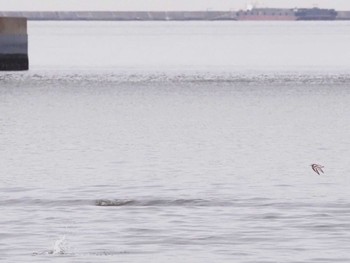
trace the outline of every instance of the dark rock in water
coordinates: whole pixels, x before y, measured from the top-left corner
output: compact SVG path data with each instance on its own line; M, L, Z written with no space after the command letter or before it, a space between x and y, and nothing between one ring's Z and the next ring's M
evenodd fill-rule
M28 70L29 68L29 64L28 55L24 54L0 54L0 71L7 71L24 70Z
M130 205L134 203L134 201L132 200L115 200L99 199L101 200L96 200L95 203L96 206L121 206Z

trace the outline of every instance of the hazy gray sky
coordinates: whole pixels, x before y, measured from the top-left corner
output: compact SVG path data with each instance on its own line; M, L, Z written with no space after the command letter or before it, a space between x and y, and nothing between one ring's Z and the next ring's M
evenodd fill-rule
M220 10L241 9L245 8L247 4L256 2L261 7L311 7L316 6L322 8L335 8L339 10L350 10L350 0L257 0L248 1L250 0L0 0L0 10L4 11L13 10L209 10Z

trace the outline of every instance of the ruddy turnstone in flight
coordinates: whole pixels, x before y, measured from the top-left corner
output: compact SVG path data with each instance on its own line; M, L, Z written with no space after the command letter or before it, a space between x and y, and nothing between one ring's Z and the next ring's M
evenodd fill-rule
M311 166L314 172L316 172L319 176L321 171L323 173L324 173L322 169L323 167L324 169L324 166L317 164L312 164Z

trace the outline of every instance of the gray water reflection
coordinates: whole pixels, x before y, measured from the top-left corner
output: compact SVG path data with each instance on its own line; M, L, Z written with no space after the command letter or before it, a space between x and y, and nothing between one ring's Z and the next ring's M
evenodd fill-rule
M0 90L0 129L1 177L0 200L1 213L0 258L8 262L113 262L168 261L177 262L229 261L240 262L347 262L349 247L350 186L348 159L350 117L348 75L245 75L176 75L164 77L156 74L119 74L60 73L53 76L44 72L1 75L2 86ZM312 162L321 162L325 167L325 175L319 177L309 168ZM53 253L55 243L65 236L64 253Z

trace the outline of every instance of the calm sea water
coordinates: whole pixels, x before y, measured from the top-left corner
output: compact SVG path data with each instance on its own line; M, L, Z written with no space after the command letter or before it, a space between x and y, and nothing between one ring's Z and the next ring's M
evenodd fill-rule
M350 262L350 120L350 22L281 22L277 23L199 22L95 23L87 22L29 22L31 71L25 72L1 72L0 80L0 262L240 262L244 263L301 262ZM325 174L319 176L309 167L314 162L325 166Z

